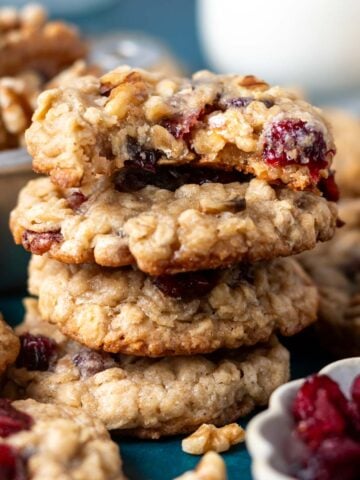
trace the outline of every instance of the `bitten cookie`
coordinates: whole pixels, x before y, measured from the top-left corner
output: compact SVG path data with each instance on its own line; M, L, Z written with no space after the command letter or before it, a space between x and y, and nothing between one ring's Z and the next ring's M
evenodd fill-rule
M50 174L54 182L63 187L79 186L83 180L95 174L110 174L127 164L151 171L155 165L188 163L227 169L234 168L253 175L268 182L283 183L295 189L316 189L320 179L327 180L335 148L330 130L320 111L292 94L277 87L272 87L253 76L217 75L205 71L196 73L191 79L179 78L168 78L162 74L121 67L98 79L88 77L67 88L54 89L39 96L39 106L33 118L33 123L27 134L27 143L35 171Z
M3 479L22 479L41 480L45 479L58 480L86 480L90 479L105 480L126 480L121 470L121 461L117 445L112 442L108 433L100 421L89 416L80 409L64 405L55 405L40 403L31 399L15 401L0 398L0 470Z
M0 315L0 375L4 372L8 366L15 362L20 348L20 343L18 338L13 331L10 326L5 323L1 314Z
M251 265L241 265L218 271L202 271L168 276L150 277L135 268L107 269L93 265L71 266L43 257L33 256L29 271L29 293L39 296L39 309L43 319L52 322L65 334L90 348L105 350L109 352L148 356L187 355L210 352L222 348L235 348L267 341L275 331L288 336L297 333L315 320L318 306L318 294L315 286L296 261L289 259L282 259Z
M26 305L28 310L26 322L20 327L22 347L17 366L9 370L9 382L5 389L6 395L28 396L49 403L61 403L82 408L87 414L92 414L104 422L108 429L115 429L127 434L147 438L158 438L162 436L191 432L204 423L224 425L248 413L257 405L265 405L274 389L289 379L289 353L274 337L268 343L247 349L217 352L208 356L167 357L156 359L104 354L85 348L63 336L50 325L40 320L35 300L28 300ZM36 355L41 350L42 355Z
M248 182L216 183L220 181L229 182L228 178L216 178L214 182L198 183L214 174L206 171L200 179L190 173L176 170L145 179L127 171L116 174L113 178L104 176L81 189L61 191L46 177L32 181L21 191L17 207L11 214L10 225L16 242L35 254L48 253L52 258L71 264L95 262L103 266L120 266L136 263L141 270L152 275L221 267L238 262L249 262L291 255L314 247L316 242L330 239L335 232L337 216L336 205L310 192L297 192L284 188L273 188L263 180L254 179Z
M316 323L321 341L331 352L338 356L360 356L360 200L349 200L339 205L340 218L348 219L349 223L339 230L333 240L317 247L314 251L300 255L301 261L319 288L320 296L319 322Z

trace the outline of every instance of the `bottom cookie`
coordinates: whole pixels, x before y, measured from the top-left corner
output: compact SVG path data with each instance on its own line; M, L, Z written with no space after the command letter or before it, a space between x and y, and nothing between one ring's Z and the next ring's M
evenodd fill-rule
M126 480L121 470L121 462L117 445L111 441L109 434L100 422L79 409L64 405L53 405L41 403L31 399L12 402L6 399L0 398L0 479L63 480L71 479L82 480L94 479L101 480Z
M14 397L28 396L49 403L62 403L77 407L103 421L108 429L143 438L158 438L162 436L191 432L204 423L211 423L220 426L247 414L256 406L266 405L272 391L289 379L289 353L273 336L268 343L254 347L229 351L221 351L208 355L154 359L100 353L86 348L75 342L69 340L53 327L39 319L36 300L26 300L27 313L25 321L19 328L22 347L16 366L9 370L5 393ZM26 346L29 338L40 345L52 347L40 349L46 354L39 360L38 354L32 357Z

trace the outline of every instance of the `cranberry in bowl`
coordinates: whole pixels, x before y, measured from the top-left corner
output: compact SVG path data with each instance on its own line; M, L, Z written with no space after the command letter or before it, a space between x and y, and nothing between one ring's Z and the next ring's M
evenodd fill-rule
M360 357L339 360L327 366L316 375L287 383L276 390L270 400L269 408L254 418L250 423L247 430L247 445L252 457L252 472L254 480L360 480Z

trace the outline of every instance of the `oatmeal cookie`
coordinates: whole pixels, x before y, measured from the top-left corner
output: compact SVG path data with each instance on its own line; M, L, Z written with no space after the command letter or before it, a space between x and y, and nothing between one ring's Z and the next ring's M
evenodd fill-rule
M336 179L339 186L340 192L343 197L353 197L360 196L360 118L352 116L349 113L338 110L327 110L325 113L328 120L331 124L333 128L333 132L337 148L337 153L334 159L333 166L336 172Z
M332 237L335 231L337 214L336 205L310 192L295 192L285 188L273 188L264 181L255 179L249 182L186 184L179 187L179 176L175 176L175 184L171 186L172 179L167 178L163 183L161 174L155 175L155 181L149 181L161 186L146 185L133 178L125 180L119 173L113 178L104 176L81 189L61 191L46 177L32 181L20 192L18 205L11 215L10 224L15 241L33 253L38 254L48 253L51 257L60 261L73 264L95 262L101 265L114 267L136 263L140 269L152 275L221 267L241 261L255 261L291 255L314 247L317 241L324 241Z
M289 259L280 259L249 266L241 265L226 270L193 272L169 276L151 277L134 268L108 269L94 265L71 266L45 257L33 256L30 266L29 288L30 293L39 297L39 308L42 318L55 324L65 334L90 348L116 353L147 356L186 355L211 352L220 348L235 348L267 341L276 330L283 335L293 335L317 319L318 290L296 261Z
M53 89L42 94L30 128L27 133L27 143L35 171L51 175L52 180L62 187L77 186L94 174L110 174L128 163L151 172L155 165L188 163L225 169L235 168L269 182L284 183L294 189L315 189L320 179L319 189L326 182L335 148L330 130L320 111L278 87L272 87L252 76L216 75L206 71L196 73L191 79L167 77L160 73L152 73L124 66L104 75L101 79L86 77L66 88Z
M105 423L108 429L115 429L125 434L148 438L192 432L205 422L220 426L247 414L257 405L265 405L274 389L289 379L289 353L274 337L268 343L245 349L218 352L207 356L166 357L158 359L105 354L88 349L64 337L52 327L39 319L35 300L27 300L27 320L20 328L22 347L17 366L9 369L8 376L9 380L3 392L8 395L28 396L49 403L62 403L81 408L87 413L94 415ZM43 345L45 341L56 345L39 359L39 355L31 355L27 343Z
M15 362L16 359L19 352L20 345L19 341L17 337L9 325L6 324L1 314L0 315L0 374L2 374L8 366Z
M121 471L121 462L117 445L111 439L103 424L98 420L89 416L80 409L69 406L40 403L31 399L15 401L0 398L0 466L1 478L23 479L28 478L32 480L48 479L55 480L86 480L90 478L100 480L126 480Z
M75 27L56 21L48 22L46 12L38 5L29 5L20 10L9 8L0 9L0 76L16 75L25 70L33 70L49 79L77 60L85 57L87 48Z
M340 216L354 220L338 231L333 240L317 247L314 251L308 252L300 256L301 261L319 288L320 296L319 320L316 324L322 343L337 356L360 356L360 200L350 200L340 205ZM358 225L355 225L355 214L357 210Z

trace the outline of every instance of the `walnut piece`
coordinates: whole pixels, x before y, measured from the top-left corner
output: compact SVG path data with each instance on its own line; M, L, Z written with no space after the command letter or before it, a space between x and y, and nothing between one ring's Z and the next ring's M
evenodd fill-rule
M192 435L182 440L182 450L187 453L196 455L200 455L210 451L223 452L229 450L231 446L244 441L245 437L245 431L238 424L232 423L219 428L218 428L211 424L202 424Z
M194 471L190 471L186 472L175 480L227 480L226 465L221 456L214 452L207 452L203 457L197 466Z

